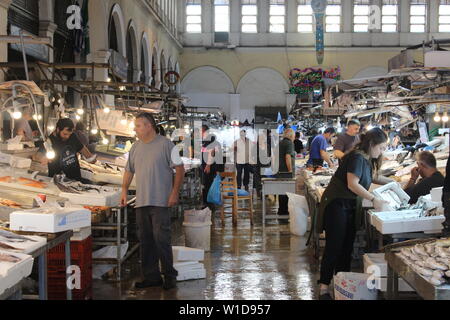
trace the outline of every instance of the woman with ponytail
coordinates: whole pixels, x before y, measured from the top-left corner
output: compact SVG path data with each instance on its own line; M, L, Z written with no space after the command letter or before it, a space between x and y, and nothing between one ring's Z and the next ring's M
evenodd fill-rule
M321 264L320 277L320 300L326 300L331 299L328 288L335 273L351 271L352 254L356 232L362 223L362 200L366 199L374 203L375 208L382 208L384 200L377 198L368 191L372 183L384 185L393 181L379 175L383 154L387 146L388 137L381 129L376 128L361 136L361 141L354 149L344 156L343 160L322 197L320 205L320 210L317 228L318 233L326 232L326 244Z

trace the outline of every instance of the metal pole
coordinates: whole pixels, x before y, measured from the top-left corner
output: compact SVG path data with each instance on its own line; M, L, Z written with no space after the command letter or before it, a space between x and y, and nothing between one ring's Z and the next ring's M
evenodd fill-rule
M29 78L28 65L25 51L24 44L23 36L23 32L24 31L20 30L20 37L22 53L23 56L24 66L26 76L26 80L29 81Z

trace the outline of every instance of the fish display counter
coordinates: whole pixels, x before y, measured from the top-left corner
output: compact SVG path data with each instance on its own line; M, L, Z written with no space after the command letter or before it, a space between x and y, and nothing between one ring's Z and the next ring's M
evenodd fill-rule
M450 300L450 238L444 239L435 239L408 241L396 244L386 248L385 256L388 266L388 287L387 289L388 299L396 299L398 296L398 278L401 277L425 300Z
M48 239L38 236L23 236L0 228L0 296L8 289L12 288L25 278L31 274L34 260L31 255L34 251L38 250L46 245Z
M84 184L80 182L66 179L64 175L56 175L53 180L55 184L61 191L59 194L60 197L68 199L69 203L77 205L83 205L107 207L116 207L120 205L121 188Z

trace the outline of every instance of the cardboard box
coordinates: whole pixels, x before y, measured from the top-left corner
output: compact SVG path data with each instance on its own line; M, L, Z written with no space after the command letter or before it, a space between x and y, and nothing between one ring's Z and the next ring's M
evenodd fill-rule
M334 278L334 284L335 300L377 300L377 289L371 287L370 279L371 275L362 273L340 272Z
M13 212L10 216L10 229L16 231L40 232L51 233L57 233L69 230L77 229L91 226L91 213L89 210L81 208L69 208L71 207L58 210L48 211L50 213L44 213L42 208Z

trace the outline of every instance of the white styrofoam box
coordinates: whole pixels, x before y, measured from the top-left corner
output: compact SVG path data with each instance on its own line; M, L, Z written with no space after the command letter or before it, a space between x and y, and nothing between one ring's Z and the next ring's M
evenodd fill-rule
M442 230L442 224L445 220L445 216L419 217L420 212L413 213L415 210L404 210L406 211L392 212L387 212L373 213L371 219L371 224L382 234L390 234L412 232L422 232L436 230Z
M440 202L442 201L443 187L439 187L441 188L435 188L431 190L431 198L433 202Z
M380 219L384 221L394 221L419 217L423 210L419 209L414 210L392 211L376 212L373 210L369 210L369 221L372 226L375 222L374 217L377 216L381 217Z
M192 270L183 272L178 274L177 279L177 281L183 281L201 279L205 279L206 277L206 270L204 269L199 269L195 270Z
M0 150L15 151L19 150L23 150L24 149L24 145L21 143L3 143L1 144L0 145Z
M446 51L431 51L426 53L425 54L425 67L427 68L431 68L435 67L440 68L446 68L450 67L450 52Z
M16 242L8 241L4 238L0 236L0 241L9 245L16 248L21 249L21 253L25 254L29 254L38 249L46 245L47 241L47 239L43 237L37 236L26 236L26 238L30 239L35 241Z
M396 182L393 182L378 188L373 191L374 195L390 203L388 207L385 211L394 211L400 208L401 204L405 202L409 202L410 198L408 194L402 189L401 185Z
M186 262L180 262L174 263L174 268L180 273L181 273L194 270L200 270L204 269L204 264L196 261L188 261Z
M371 273L369 272L368 272L368 268L375 265L379 267L380 274L378 275L381 277L387 277L387 263L385 259L385 254L383 253L380 254L374 253L363 254L364 268L364 272L367 273Z
M101 194L95 191L90 191L84 192L80 194L62 192L58 195L63 198L67 198L71 204L96 206L117 207L120 202L121 192L121 188L102 187L101 186L102 190Z
M23 278L27 277L31 274L34 260L31 256L24 254L14 253L7 251L0 250L0 254L5 254L12 255L16 257L21 259L21 261L14 263L4 262L0 262L0 295L6 290L12 287L22 280Z
M32 161L33 160L25 158L17 157L13 157L15 156L11 157L10 163L9 163L11 167L15 168L24 169L28 169L31 167Z
M407 282L401 278L400 277L398 284L399 293L400 292L414 292L417 290L415 290L409 286ZM387 290L387 278L384 277L379 279L379 286L377 289L383 292L386 292Z
M82 241L88 238L92 234L92 230L91 226L87 227L78 229L74 229L74 234L71 238L71 241Z
M77 229L91 226L91 213L89 210L82 208L69 208L55 209L42 209L42 208L13 212L10 216L10 229L16 231L40 232L57 233L69 230ZM49 212L47 213L41 213L43 212Z
M190 248L186 247L177 246L173 246L172 248L173 254L173 258L174 262L185 261L203 261L204 259L204 255L205 251L201 249Z

